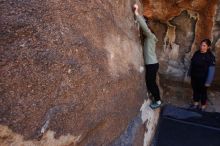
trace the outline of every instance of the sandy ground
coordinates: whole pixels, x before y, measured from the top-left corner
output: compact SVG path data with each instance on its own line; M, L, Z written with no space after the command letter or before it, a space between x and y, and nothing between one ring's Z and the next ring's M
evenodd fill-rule
M160 76L160 90L162 95L162 99L165 104L171 104L180 107L188 108L191 103L192 105L193 100L193 96L191 85L186 83L176 81L172 81L168 78L163 78L163 76ZM217 85L213 84L211 88L208 89L208 101L207 106L208 104L206 111L209 112L220 112L220 87Z
M166 104L170 104L181 107L187 108L192 102L192 93L191 88L182 88L171 86L167 86L167 90L165 91L164 92L163 100ZM209 112L220 112L220 91L210 89L209 91L208 89L208 105L206 111ZM175 95L172 93L175 92Z

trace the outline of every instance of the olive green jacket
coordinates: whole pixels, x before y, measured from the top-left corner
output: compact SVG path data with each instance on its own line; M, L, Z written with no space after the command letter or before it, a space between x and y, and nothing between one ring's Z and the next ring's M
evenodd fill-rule
M140 15L136 16L138 22L140 26L143 31L144 36L145 34L144 45L144 57L145 63L146 65L150 64L154 64L158 63L158 62L155 50L156 46L156 44L158 40L156 37L151 31L147 25L143 16L138 16Z

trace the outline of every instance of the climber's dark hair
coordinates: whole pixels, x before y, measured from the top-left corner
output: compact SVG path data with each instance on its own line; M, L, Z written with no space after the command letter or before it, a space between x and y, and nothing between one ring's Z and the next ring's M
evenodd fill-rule
M151 27L150 27L149 23L149 19L145 16L144 17L145 21L152 33L155 34L155 33Z
M201 41L201 45L202 43L206 43L209 48L211 45L211 41L209 39L205 39Z
M144 15L145 22L148 23L148 18L145 16Z

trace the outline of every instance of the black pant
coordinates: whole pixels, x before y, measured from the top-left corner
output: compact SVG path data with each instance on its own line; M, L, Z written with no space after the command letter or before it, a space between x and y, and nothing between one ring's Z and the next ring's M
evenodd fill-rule
M205 78L198 78L192 77L191 80L191 82L193 90L193 96L194 102L201 102L202 105L206 105L207 99L207 87L205 87Z
M146 65L146 81L147 87L149 91L152 95L154 97L155 101L159 101L160 99L160 92L158 86L156 82L157 73L159 68L159 63L154 64Z

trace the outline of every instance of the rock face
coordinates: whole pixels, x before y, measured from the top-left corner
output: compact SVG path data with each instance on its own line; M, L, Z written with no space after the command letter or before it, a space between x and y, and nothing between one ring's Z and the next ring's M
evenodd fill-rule
M146 90L144 76L143 59L142 48L140 40L138 26L135 22L132 10L133 1L129 0L103 1L98 0L88 1L83 0L79 1L63 1L43 0L21 1L8 0L0 2L0 7L1 19L0 23L1 33L1 87L0 110L0 143L3 145L63 145L115 145L119 143L129 145L143 145L144 131L142 116L140 110L146 96ZM146 112L146 103L142 109ZM151 119L147 121L151 125ZM153 127L157 120L154 120ZM150 141L145 141L146 144Z
M206 38L211 39L213 43L212 48L216 55L217 63L217 71L215 81L214 88L220 90L220 80L218 74L220 73L219 52L220 26L219 20L220 10L220 2L217 0L210 1L208 0L165 0L143 0L144 8L144 14L151 19L149 23L159 39L159 43L157 44L158 54L161 66L160 69L161 77L163 86L174 85L172 81L176 82L175 86L178 87L183 86L183 81L188 70L190 60L192 55L199 47L200 41Z

